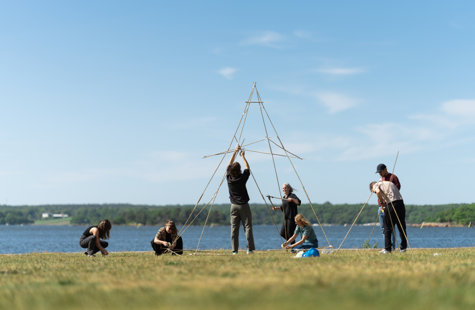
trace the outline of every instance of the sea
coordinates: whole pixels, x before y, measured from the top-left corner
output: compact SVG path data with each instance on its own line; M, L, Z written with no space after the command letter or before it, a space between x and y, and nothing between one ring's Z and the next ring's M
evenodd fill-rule
M0 254L46 253L55 252L68 253L85 252L79 245L79 238L87 226L51 226L29 225L0 225ZM353 227L340 225L327 226L313 226L321 247L328 247L350 249L362 248L366 245L381 249L384 243L380 227L362 225ZM469 247L475 246L475 229L466 227L425 227L421 228L411 226L406 229L410 248L446 248ZM151 251L151 242L160 226L113 226L111 233L107 250L111 252L134 251ZM185 249L192 250L231 249L230 226L190 226L185 229L178 227L182 234ZM279 249L283 240L279 234L280 227L273 225L255 225L253 229L256 249L261 250ZM240 234L240 249L246 249L246 242L244 232L241 227Z

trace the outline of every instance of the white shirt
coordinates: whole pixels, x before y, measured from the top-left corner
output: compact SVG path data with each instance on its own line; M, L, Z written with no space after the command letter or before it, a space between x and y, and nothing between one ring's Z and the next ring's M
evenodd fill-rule
M380 191L381 192L383 193L383 197L386 203L394 202L395 201L399 200L403 200L402 196L399 191L395 184L389 181L382 181L380 180L373 185L373 190L377 195Z

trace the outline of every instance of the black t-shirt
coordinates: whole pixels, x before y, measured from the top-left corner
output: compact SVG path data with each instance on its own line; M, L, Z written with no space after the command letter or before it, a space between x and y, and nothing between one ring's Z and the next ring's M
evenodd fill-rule
M229 193L230 200L232 204L243 205L248 203L249 199L248 193L246 187L246 183L250 175L250 171L246 168L241 175L236 177L232 177L229 173L226 176L228 185Z
M293 220L298 213L298 205L293 202L288 202L290 201L283 200L282 203L282 208L284 213L285 219L291 219ZM292 193L285 197L283 198L291 198L296 199L299 201L299 205L301 203L300 199L294 194Z

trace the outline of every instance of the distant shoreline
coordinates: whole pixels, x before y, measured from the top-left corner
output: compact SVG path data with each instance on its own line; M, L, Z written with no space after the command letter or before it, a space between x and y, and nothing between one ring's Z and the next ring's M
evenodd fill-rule
M407 226L414 227L466 227L470 228L472 225L465 225L447 222L424 222L422 223L408 223ZM72 224L68 221L49 222L45 221L37 222L30 224L16 224L15 226L83 226L88 224ZM152 227L157 226L162 226L160 225L154 225L132 224L117 224L113 226L124 226L137 227L148 226ZM363 224L355 224L355 226L379 226L379 223L365 223ZM351 224L322 224L322 226L351 226ZM215 226L228 226L230 225L225 225L211 224L210 227ZM14 226L5 224L1 226ZM321 226L318 224L313 224L313 226ZM191 225L194 226L203 226L201 225Z

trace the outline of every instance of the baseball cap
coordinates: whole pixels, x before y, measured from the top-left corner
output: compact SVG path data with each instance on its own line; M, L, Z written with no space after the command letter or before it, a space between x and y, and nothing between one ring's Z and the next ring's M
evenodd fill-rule
M377 170L376 173L380 173L382 171L387 168L385 164L380 164L377 166Z

